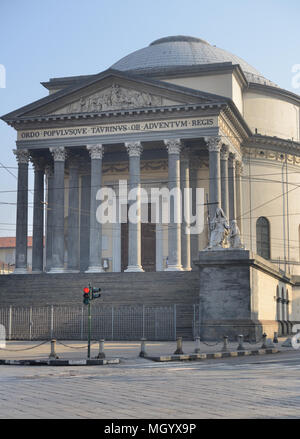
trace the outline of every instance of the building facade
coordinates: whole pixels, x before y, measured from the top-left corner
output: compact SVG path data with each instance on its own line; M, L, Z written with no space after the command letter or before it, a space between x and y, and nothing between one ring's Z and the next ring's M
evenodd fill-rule
M300 223L298 175L300 168L300 97L279 87L239 57L197 38L176 36L156 40L147 47L130 54L99 74L76 77L54 78L42 84L50 91L48 96L1 117L17 131L16 156L18 163L18 186L16 244L16 273L27 273L28 163L32 161L35 173L34 188L32 273L104 272L183 271L197 270L198 254L208 245L209 223L217 207L222 207L228 221L237 220L245 248L274 264L278 272L290 277L300 275ZM160 214L157 222L149 221L154 207L149 201L152 188L176 190L192 189L192 198L181 201L192 204L191 215L202 208L205 221L199 233L190 234L187 230L194 225L175 221L182 213L181 204L177 203L168 222L164 224ZM149 196L148 201L139 196L137 208L149 214L148 221L99 223L97 213L100 203L97 193L103 186L116 192L117 217L124 216L123 193L120 181L128 183L128 189L143 190ZM196 188L203 188L203 196L197 205ZM45 233L46 249L43 255L43 237Z

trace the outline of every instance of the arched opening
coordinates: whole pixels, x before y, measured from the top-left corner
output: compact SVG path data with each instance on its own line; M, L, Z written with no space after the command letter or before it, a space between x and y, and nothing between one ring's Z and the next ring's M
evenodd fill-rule
M256 242L257 254L261 256L266 259L270 259L270 225L268 219L265 217L259 217L256 223Z

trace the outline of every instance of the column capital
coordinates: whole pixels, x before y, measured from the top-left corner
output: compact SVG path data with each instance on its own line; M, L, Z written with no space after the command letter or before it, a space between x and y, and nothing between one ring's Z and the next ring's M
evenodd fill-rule
M228 160L229 156L229 150L228 146L223 144L220 151L220 159L223 160Z
M208 146L209 152L220 152L222 145L222 140L220 136L217 136L213 137L206 137L205 140L206 141Z
M95 159L102 159L103 157L104 152L104 148L102 144L88 144L86 147L92 160Z
M76 169L78 169L80 165L80 156L76 155L73 155L69 157L68 164L69 168Z
M28 164L29 162L30 155L29 154L28 149L24 149L20 150L14 149L13 152L15 154L17 162L20 164Z
M230 152L229 155L228 162L228 166L234 168L236 165L236 154Z
M54 160L55 161L59 161L64 162L66 158L66 151L64 147L51 147L49 148Z
M189 162L190 158L190 151L188 147L183 147L181 150L180 158L181 162L184 161Z
M165 146L167 147L168 153L169 154L179 154L182 148L182 143L180 139L165 139L164 142Z
M136 142L127 142L126 141L125 146L129 155L129 157L139 157L141 154L143 150L143 148L140 141L139 143L138 141Z
M47 177L52 177L54 173L53 165L49 164L48 163L45 167L45 173Z
M44 157L38 157L30 155L30 160L32 163L35 171L44 171L45 169L45 161Z
M241 176L243 175L243 169L244 171L243 163L241 161L237 161L236 164L236 175L240 177Z

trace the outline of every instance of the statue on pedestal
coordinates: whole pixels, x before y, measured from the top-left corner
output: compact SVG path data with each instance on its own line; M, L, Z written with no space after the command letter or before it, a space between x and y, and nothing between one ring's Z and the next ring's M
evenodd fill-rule
M209 244L206 250L211 250L218 249L226 247L226 239L230 229L227 219L222 208L218 207L212 220L209 225L210 229L210 237Z
M230 232L229 236L230 248L239 249L243 249L244 247L241 242L241 240L240 231L236 220L232 220L230 226Z

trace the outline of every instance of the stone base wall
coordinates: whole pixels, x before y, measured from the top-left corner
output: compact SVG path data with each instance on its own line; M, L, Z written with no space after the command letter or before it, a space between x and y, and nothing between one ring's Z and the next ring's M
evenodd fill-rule
M40 307L50 305L56 305L81 306L83 299L83 289L89 282L95 287L101 287L101 298L92 303L98 305L147 305L157 307L172 306L176 305L174 312L176 316L176 334L187 339L193 339L194 306L199 300L199 274L197 270L193 272L112 273L89 274L83 273L45 274L9 275L0 276L0 308L9 306L20 307Z
M269 338L273 338L274 332L289 334L292 326L287 323L280 324L276 319L276 285L287 285L291 290L291 280L285 277L277 268L267 261L245 250L225 250L203 251L199 253L199 260L197 264L199 268L200 310L200 338L210 340L221 340L225 335L232 339L236 339L241 333L246 339L259 341L263 333L267 334Z

